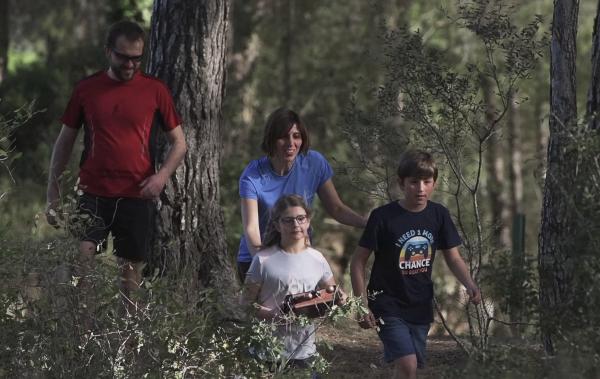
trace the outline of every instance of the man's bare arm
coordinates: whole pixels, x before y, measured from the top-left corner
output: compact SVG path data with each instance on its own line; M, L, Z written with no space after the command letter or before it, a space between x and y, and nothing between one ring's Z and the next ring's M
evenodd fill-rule
M49 224L56 225L56 214L50 211L55 210L59 206L60 192L59 179L66 167L70 158L74 144L78 134L78 129L71 128L65 125L63 125L54 145L51 159L49 169L47 192L47 199L46 216Z
M165 160L157 173L147 178L140 183L141 190L140 191L142 197L150 199L157 198L164 188L168 180L180 164L184 157L187 150L187 146L185 140L185 136L180 125L166 133L171 146Z

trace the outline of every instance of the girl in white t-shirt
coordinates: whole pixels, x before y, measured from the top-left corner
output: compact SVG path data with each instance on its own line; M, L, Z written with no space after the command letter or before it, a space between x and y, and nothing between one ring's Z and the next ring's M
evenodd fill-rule
M260 319L269 320L278 320L282 313L282 305L286 295L328 287L335 284L331 268L322 254L311 247L307 232L310 225L311 213L303 198L297 195L287 195L280 198L272 209L264 241L265 248L257 253L253 259L244 284L243 301L247 304L254 304L255 316ZM301 326L282 322L278 328L277 333L283 340L286 359L298 366L304 366L305 361L316 354L316 350L313 325Z

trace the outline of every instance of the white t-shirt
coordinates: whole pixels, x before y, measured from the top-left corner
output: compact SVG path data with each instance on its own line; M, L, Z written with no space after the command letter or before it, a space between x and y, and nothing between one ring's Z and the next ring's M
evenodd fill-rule
M277 246L272 246L257 253L253 259L249 270L246 276L246 284L257 284L261 286L258 296L258 304L274 309L280 309L286 295L313 290L333 276L331 269L327 261L320 252L310 247L299 253L287 253ZM302 327L294 324L279 326L277 333L283 340L286 355L290 359L305 359L315 354L316 350L313 325Z

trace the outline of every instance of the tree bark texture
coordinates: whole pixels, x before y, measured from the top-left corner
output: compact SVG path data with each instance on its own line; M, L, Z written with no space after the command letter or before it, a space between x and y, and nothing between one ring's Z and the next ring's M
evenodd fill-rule
M540 190L543 192L545 171L547 156L547 142L549 138L549 132L545 122L545 113L543 110L543 106L541 102L536 102L534 109L534 119L536 123L535 138L535 154L537 165L535 172L536 182L538 185Z
M592 75L590 87L588 92L587 107L587 115L589 118L589 128L597 130L600 129L600 0L598 0L597 11L594 23L592 55Z
M0 0L0 85L6 78L8 62L8 51L10 36L9 18L10 0Z
M552 335L559 328L572 297L570 292L574 262L569 246L572 225L570 212L572 192L568 189L575 184L574 158L568 148L570 129L576 128L577 117L576 104L576 41L579 0L555 0L552 28L551 46L550 130L547 155L547 165L542 213L542 222L539 241L539 260L540 296L542 337L546 353L554 354Z
M227 253L224 230L224 220L220 206L219 174L220 166L222 103L224 97L225 69L230 4L228 0L156 0L154 4L150 38L151 53L149 67L150 74L162 79L171 89L177 109L181 116L188 149L185 159L168 184L161 198L162 204L158 225L159 259L153 259L155 266L159 261L161 270L181 274L190 279L192 288L209 287L227 291L236 287L232 262ZM159 154L163 159L168 147L163 137L159 146Z
M511 213L514 218L515 214L523 212L523 204L522 206L523 196L522 153L522 148L521 143L522 137L518 106L516 102L514 92L509 96L509 106L507 123L510 160L509 179L510 177L510 201Z

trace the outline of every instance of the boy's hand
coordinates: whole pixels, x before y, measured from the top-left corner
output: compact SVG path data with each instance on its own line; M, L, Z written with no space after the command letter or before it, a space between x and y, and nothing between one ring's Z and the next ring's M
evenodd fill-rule
M469 300L474 304L479 304L481 301L481 294L479 288L476 286L472 286L469 288L467 288L467 292L469 296Z
M340 287L330 286L325 290L329 293L331 293L337 290L338 291L337 295L338 297L337 304L340 305L344 305L348 298L348 296Z
M361 327L361 328L365 329L376 328L377 326L377 321L374 316L372 312L369 311L369 313L358 319L358 322Z

